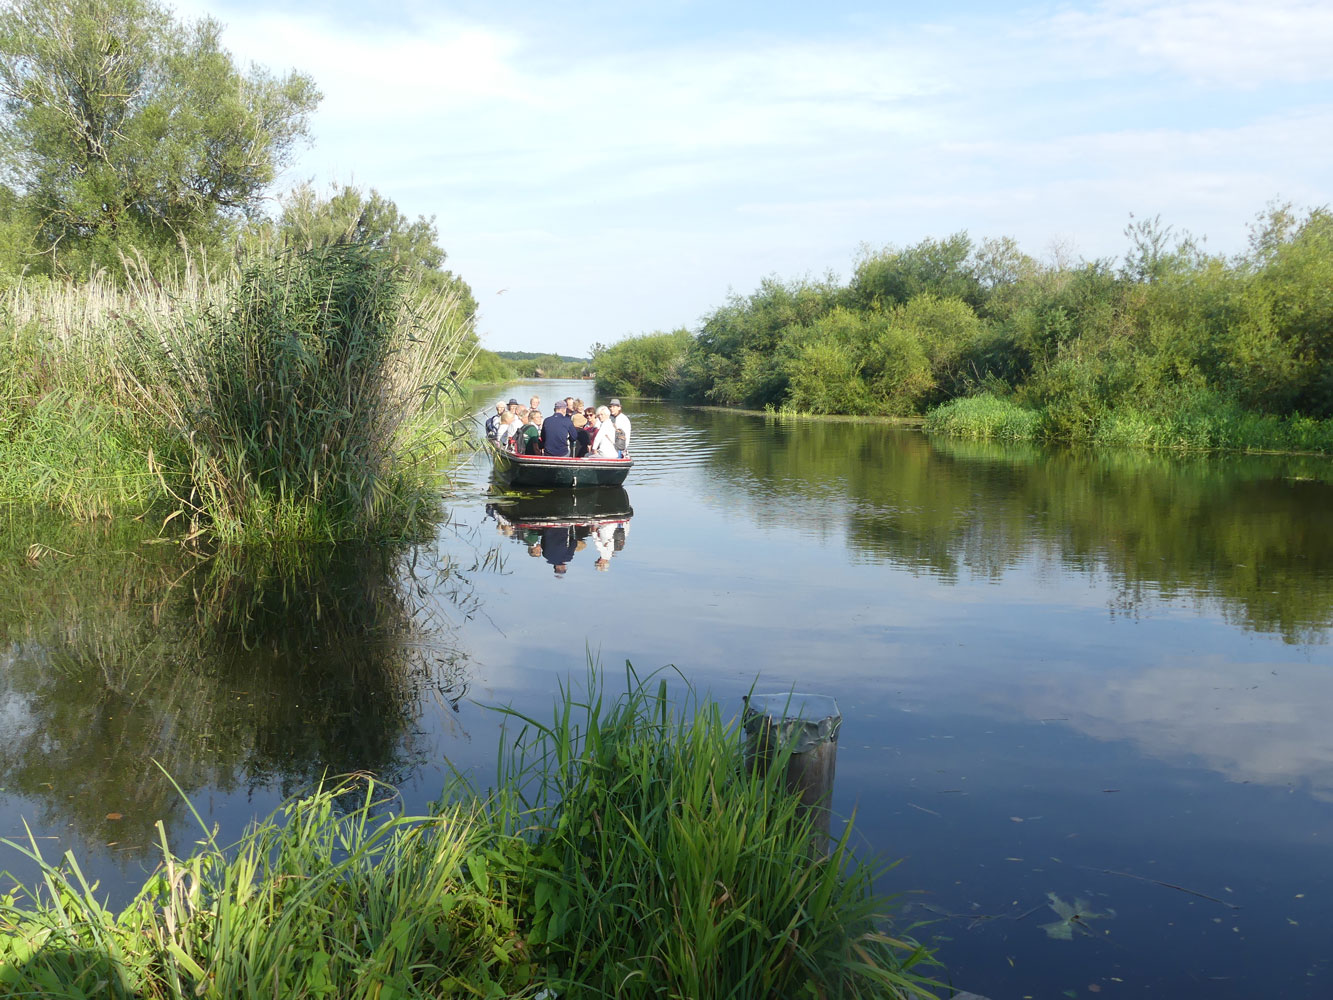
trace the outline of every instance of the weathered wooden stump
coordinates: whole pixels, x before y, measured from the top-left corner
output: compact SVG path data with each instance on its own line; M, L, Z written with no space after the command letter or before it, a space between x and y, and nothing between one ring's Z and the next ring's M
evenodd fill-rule
M812 814L815 840L813 846L821 854L826 852L831 826L830 804L835 774L837 745L841 716L835 700L831 696L796 693L779 693L748 696L743 719L748 741L747 752L751 765L766 772L781 748L790 747L784 779L786 789L799 797L801 805Z

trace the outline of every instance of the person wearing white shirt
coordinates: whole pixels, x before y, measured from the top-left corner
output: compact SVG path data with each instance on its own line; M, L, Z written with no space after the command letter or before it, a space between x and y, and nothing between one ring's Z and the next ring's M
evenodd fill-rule
M593 438L592 444L586 457L603 459L620 457L615 444L615 425L611 419L608 407L602 406L596 410L596 415L599 422L597 431Z
M616 431L623 432L623 444L618 444L619 457L624 457L628 454L631 430L631 422L627 415L622 412L620 399L612 398L608 404L608 408L610 419Z
M496 443L503 449L510 449L510 440L518 429L523 425L514 412L507 411L500 415L499 426L496 437Z

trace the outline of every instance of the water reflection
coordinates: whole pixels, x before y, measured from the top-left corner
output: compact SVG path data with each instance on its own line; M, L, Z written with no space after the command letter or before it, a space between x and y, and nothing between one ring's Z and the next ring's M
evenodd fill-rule
M455 565L422 562L415 549L344 546L244 554L195 552L154 538L136 524L80 526L11 523L4 545L0 622L5 643L0 649L0 786L29 803L20 813L89 846L112 846L125 857L151 851L155 821L178 822L186 809L163 770L188 793L203 789L224 792L275 784L284 795L327 773L371 771L397 782L417 765L416 726L423 692L433 687L454 700L465 690L464 657L421 611L419 588L469 598Z
M1051 559L1082 573L1110 573L1118 586L1114 613L1134 615L1155 602L1185 599L1201 604L1216 602L1229 622L1248 630L1276 633L1292 644L1325 641L1333 616L1333 467L1327 459L1307 456L1170 456L1138 451L1078 451L932 439L876 424L779 420L685 410L680 419L709 428L706 458L716 479L727 486L726 502L762 524L821 533L840 529L850 547L866 559L884 560L955 583L962 573L996 581L1034 559Z
M487 505L487 516L494 518L499 533L525 547L529 556L542 559L551 566L555 578L564 577L577 554L591 547L594 570L609 571L613 557L624 549L633 512L626 489L617 487L591 490L557 490L521 495L503 495Z

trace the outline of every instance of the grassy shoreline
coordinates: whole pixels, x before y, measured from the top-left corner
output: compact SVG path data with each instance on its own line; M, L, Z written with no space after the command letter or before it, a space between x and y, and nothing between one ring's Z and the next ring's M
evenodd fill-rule
M935 433L1182 450L1249 450L1333 454L1333 214L1325 206L1303 211L1272 203L1252 223L1248 250L1229 256L1207 253L1202 242L1149 218L1126 228L1130 244L1123 260L1033 259L1009 239L974 241L965 231L904 247L864 248L848 279L764 279L752 295L733 295L691 330L646 333L593 350L598 391L623 396L640 392L756 409L859 416L920 416Z
M118 515L182 518L196 532L231 541L319 538L331 540L402 535L437 514L441 491L438 458L454 444L453 422L462 413L461 377L478 350L467 311L454 292L416 289L388 255L357 244L257 257L217 278L193 267L161 282L131 262L124 284L100 275L79 286L38 279L17 282L0 297L0 501L50 508L79 519Z
M679 707L668 698L665 682L638 679L630 672L628 694L605 700L599 675L591 674L585 696L563 688L550 723L506 713L519 731L501 739L496 788L483 793L457 783L426 816L398 816L387 789L365 776L321 786L250 827L237 845L222 847L208 830L192 854L177 856L161 834L162 862L131 903L117 913L101 904L72 857L44 865L44 885L0 896L0 995L159 997L387 997L510 996L724 997L761 996L927 997L933 984L921 974L929 953L888 930L887 903L872 890L875 869L853 857L851 823L823 857L810 854L811 822L781 785L781 765L761 775L746 767L740 726L691 692Z
M1074 428L1064 426L1059 415L1045 408L1029 408L1007 399L984 395L955 399L932 410L924 418L923 429L929 433L959 438L1025 442L1063 442L1181 452L1231 452L1252 454L1333 455L1333 420L1315 420L1298 415L1276 416L1249 412L1220 401L1207 405L1195 405L1169 415L1154 414L1130 405L1095 410Z

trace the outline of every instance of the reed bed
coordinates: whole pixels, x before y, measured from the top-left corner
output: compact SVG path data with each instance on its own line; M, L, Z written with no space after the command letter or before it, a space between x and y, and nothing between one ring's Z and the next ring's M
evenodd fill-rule
M501 760L499 814L509 829L514 818L537 818L528 941L539 947L548 984L561 996L634 998L929 997L928 982L915 969L929 957L919 945L887 934L887 901L874 893L875 865L860 863L852 854L853 824L849 821L837 841L813 848L813 823L782 785L789 747L764 774L746 765L743 731L736 719L726 721L717 703L698 699L688 688L680 706L671 702L665 681L642 681L628 668L627 695L607 701L598 675L590 676L584 697L564 689L550 724L515 715L523 729Z
M952 437L1006 441L1072 440L1083 443L1182 452L1221 451L1333 454L1333 420L1318 420L1296 414L1283 416L1256 413L1214 393L1185 394L1153 408L1122 404L1113 408L1095 404L1072 416L1066 406L1057 416L1045 408L1029 409L1012 400L986 395L956 398L932 410L925 419L925 431Z
M811 850L811 824L780 786L780 765L759 776L746 767L740 726L690 694L680 707L631 673L628 694L607 701L595 673L582 697L565 688L549 725L509 713L522 730L500 744L497 788L480 795L459 782L424 816L398 816L386 788L365 775L319 787L251 827L238 844L223 849L207 834L191 855L177 856L161 834L162 863L130 904L117 912L104 905L69 854L58 865L42 860L34 844L13 846L42 864L43 885L0 898L0 996L165 998L204 997L645 997L929 997L923 948L886 933L885 903L871 890L875 869L852 858L850 825L826 853Z
M925 418L924 428L927 432L962 438L1014 441L1031 441L1037 439L1040 421L1038 414L1011 401L989 396L975 396L954 399L930 411Z
M0 296L0 498L23 501L84 517L155 510L164 517L182 513L198 528L222 539L364 537L407 533L439 512L435 461L458 437L453 425L461 410L458 383L478 349L463 304L449 292L430 294L411 286L403 271L381 252L355 244L255 257L218 277L192 266L166 279L151 276L139 262L127 261L125 281L99 276L78 287L49 281L20 282Z

